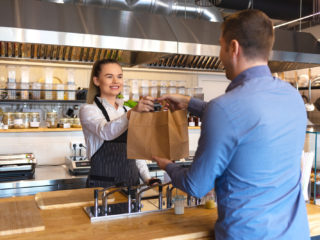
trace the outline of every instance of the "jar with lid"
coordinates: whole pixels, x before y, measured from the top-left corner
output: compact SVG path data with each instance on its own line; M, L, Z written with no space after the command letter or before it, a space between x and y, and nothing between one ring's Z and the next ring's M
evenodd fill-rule
M61 118L59 121L59 125L58 123L59 128L70 128L71 127L70 120L67 118Z
M160 86L159 95L161 96L165 94L167 94L167 87L163 86Z
M141 86L140 89L140 98L143 97L150 95L149 94L149 87L147 86Z
M59 100L64 100L64 91L65 87L64 84L56 84L56 91L57 89L56 94L56 99Z
M75 118L74 117L73 122L71 126L73 128L81 128L81 125L80 118Z
M17 99L16 98L16 90L17 86L15 82L9 82L7 83L8 95L8 99L13 100Z
M14 127L14 113L12 112L4 112L3 114L3 118L2 120L4 125L7 125L9 129L15 128Z
M158 87L157 86L153 86L151 87L150 88L150 96L156 98L158 97Z
M58 123L57 120L57 112L47 112L46 117L46 123L48 128L56 128Z
M124 101L128 101L130 97L130 86L128 85L124 85L123 88L123 95Z
M31 88L33 89L32 94L32 99L35 100L40 100L41 96L41 83L37 82L33 82L31 86L32 86Z
M25 127L25 114L20 112L18 112L14 114L14 128L17 129L24 129Z
M39 128L40 126L40 114L37 112L33 112L29 113L29 118L30 128Z
M30 116L31 115L27 112L25 113L23 113L23 120L24 126L25 128L29 128Z
M75 100L76 98L75 99L76 91L76 87L74 83L69 83L66 85L65 100Z

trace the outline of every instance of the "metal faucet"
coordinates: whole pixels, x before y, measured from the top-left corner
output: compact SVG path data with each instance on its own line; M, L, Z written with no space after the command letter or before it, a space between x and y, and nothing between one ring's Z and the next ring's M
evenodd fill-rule
M109 186L111 187L107 187L101 190L95 189L94 192L94 216L97 217L98 215L98 210L99 206L98 199L99 192L103 192L102 200L102 204L103 208L102 211L104 211L103 215L104 213L105 215L105 208L106 210L105 206L106 204L104 203L108 201L107 200L108 196L112 193L106 193L106 191L112 188L116 188L116 186ZM130 200L131 202L131 199ZM131 206L131 203L130 204Z
M137 211L140 212L141 212L141 197L142 193L153 188L157 187L159 188L158 207L160 211L162 208L162 191L163 187L168 185L172 183L171 182L169 183L163 184L159 184L153 185L141 190L136 193L136 201L135 206Z
M172 186L171 189L169 185L166 189L166 195L167 203L167 207L168 209L172 207L172 190L176 187ZM171 185L171 182L170 183Z

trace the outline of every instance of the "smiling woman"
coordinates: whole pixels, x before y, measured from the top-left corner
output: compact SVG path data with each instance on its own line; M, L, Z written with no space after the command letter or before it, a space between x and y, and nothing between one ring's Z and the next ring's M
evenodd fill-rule
M98 60L94 65L93 64L87 99L87 104L83 105L80 110L80 118L87 147L87 151L88 157L91 161L91 168L87 183L87 187L108 187L114 185L122 185L129 186L139 184L139 175L143 181L149 183L150 177L148 169L145 160L139 160L127 159L127 152L126 148L128 121L131 111L146 112L153 110L153 99L149 97L140 100L138 104L132 109L124 106L122 100L117 98L123 87L123 74L121 66L117 61L110 59Z

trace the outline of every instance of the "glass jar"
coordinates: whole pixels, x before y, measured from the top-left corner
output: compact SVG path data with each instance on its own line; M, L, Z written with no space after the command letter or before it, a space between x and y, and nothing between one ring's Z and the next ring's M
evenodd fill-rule
M4 125L7 125L9 129L15 128L14 127L14 113L10 112L4 112L3 114L3 118L2 120Z
M169 90L169 94L176 94L177 92L177 88L174 86L170 86L168 92Z
M57 120L57 113L55 112L47 112L46 117L46 123L48 128L56 128L58 123Z
M25 117L24 113L22 113L18 112L14 114L14 128L17 129L24 129L25 127Z
M69 84L71 83L67 84L66 86L66 90L67 90L65 93L65 100L73 100L77 99L75 97L76 91L76 87L74 83Z
M140 98L143 97L150 95L149 94L149 87L143 86L141 86L140 91Z
M178 94L185 95L186 95L186 91L185 87L181 86L179 87L178 88Z
M30 128L39 128L40 126L40 114L37 112L33 112L29 113L29 116Z
M130 97L130 86L128 85L124 85L123 88L123 97L124 101L128 101Z
M167 94L167 87L163 86L160 87L159 95L161 96L165 94Z
M25 128L29 128L30 116L30 114L28 113L23 113L23 123Z
M156 98L158 97L158 87L157 86L153 86L151 87L150 88L150 96Z
M28 100L29 98L29 83L20 83L20 96L22 100Z
M59 128L70 128L71 127L70 120L67 118L61 118L59 121Z
M33 87L31 88L35 91L32 91L32 99L35 100L40 100L41 96L41 83L35 82L33 82L31 86Z
M15 82L9 82L7 83L8 95L8 99L13 100L17 99L16 98L16 87L17 87Z
M64 100L64 91L65 87L64 84L56 84L56 91L57 89L56 94L56 100Z
M44 87L43 91L44 89L43 94L44 94L43 99L48 100L53 100L53 84L49 83L47 83L42 86Z
M81 128L81 125L80 118L75 118L74 117L73 122L71 126L73 128Z

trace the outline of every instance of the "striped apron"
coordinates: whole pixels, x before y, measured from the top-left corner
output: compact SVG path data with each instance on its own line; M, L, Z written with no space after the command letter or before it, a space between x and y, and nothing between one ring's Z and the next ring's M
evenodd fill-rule
M109 141L105 141L102 145L97 151L91 158L91 167L89 175L87 181L87 187L107 187L115 185L120 186L133 186L139 184L139 172L134 159L127 159L127 131L126 131L116 139ZM100 101L95 97L95 102L96 104L102 112L107 121L110 122L109 116L107 112ZM127 112L126 108L124 107L125 112Z

